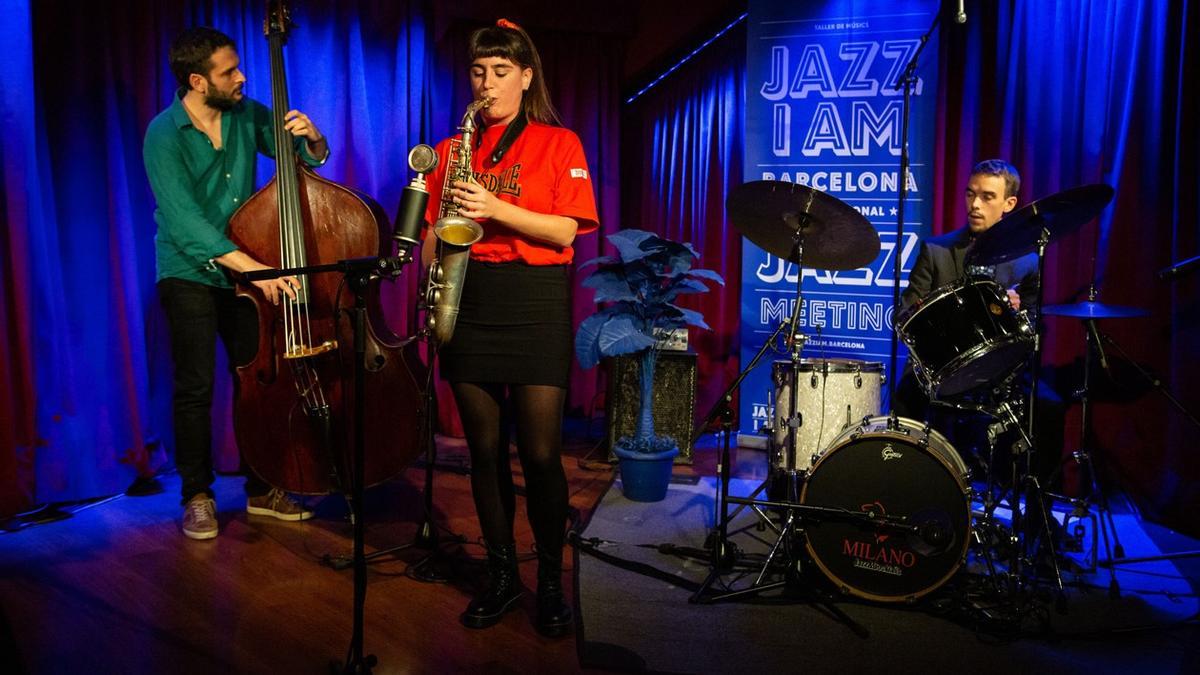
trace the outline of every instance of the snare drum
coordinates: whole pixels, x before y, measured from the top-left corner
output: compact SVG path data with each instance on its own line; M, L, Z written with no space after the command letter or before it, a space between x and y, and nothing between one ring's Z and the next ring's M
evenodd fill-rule
M802 425L797 429L795 463L791 463L787 448L789 411L793 363L788 359L773 362L774 403L772 441L770 445L771 468L786 471L805 471L811 467L814 456L827 447L844 429L857 424L866 418L880 414L880 392L884 379L882 363L847 359L801 359L796 370L798 385L796 410L800 413Z
M844 593L871 600L890 602L912 601L935 590L951 578L965 560L969 543L970 511L969 473L963 461L945 437L908 418L896 418L896 427L889 427L889 417L876 417L844 432L816 461L806 480L800 500L803 504L890 517L910 530L827 516L815 518L805 528L808 552L818 567Z
M938 397L954 396L991 383L1010 373L1026 359L1034 348L1034 330L1025 314L1014 311L1010 305L1005 290L993 281L983 277L968 277L936 290L897 316L896 327L900 336L909 348L916 376L927 393Z

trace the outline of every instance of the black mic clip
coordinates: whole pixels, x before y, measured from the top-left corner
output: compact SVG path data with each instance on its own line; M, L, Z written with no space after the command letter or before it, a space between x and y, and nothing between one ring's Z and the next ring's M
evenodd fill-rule
M391 256L385 256L378 259L376 273L382 278L394 279L400 275L404 266L414 261L411 247L399 246L395 255Z

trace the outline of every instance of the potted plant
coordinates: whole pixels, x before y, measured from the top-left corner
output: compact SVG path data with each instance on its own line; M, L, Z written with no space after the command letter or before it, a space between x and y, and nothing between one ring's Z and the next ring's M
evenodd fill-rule
M576 334L576 357L584 368L594 367L604 357L639 354L640 401L637 427L633 437L621 437L613 450L619 459L623 488L627 497L640 501L658 501L665 497L674 458L679 453L678 440L655 435L652 410L654 371L659 348L655 330L670 330L692 326L709 329L700 313L673 304L680 294L708 292L709 288L704 279L724 284L720 275L711 270L691 268L699 255L690 244L674 242L642 230L627 229L606 237L619 255L598 257L581 265L581 270L593 265L598 266L581 284L595 290L595 301L602 308L582 322Z

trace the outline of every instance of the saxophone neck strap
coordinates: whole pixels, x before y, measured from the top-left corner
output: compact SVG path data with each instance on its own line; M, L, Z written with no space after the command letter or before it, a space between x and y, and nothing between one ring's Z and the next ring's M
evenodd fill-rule
M493 166L499 163L507 151L527 126L528 122L527 116L522 105L521 110L513 120L506 128L500 138L490 155L490 160ZM482 140L482 134L480 134L480 140Z

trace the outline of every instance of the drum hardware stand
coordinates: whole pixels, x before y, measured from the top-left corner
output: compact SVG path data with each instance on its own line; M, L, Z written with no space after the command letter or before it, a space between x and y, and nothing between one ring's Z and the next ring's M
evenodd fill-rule
M1034 445L1028 433L1023 429L1017 414L1010 402L1005 401L995 410L995 416L1005 431L1014 431L1019 435L1013 445L1011 509L1012 517L1013 545L1009 570L1010 592L1014 598L1020 598L1024 580L1023 572L1025 565L1034 568L1032 577L1035 584L1038 576L1037 561L1039 548L1045 547L1048 554L1055 591L1056 607L1061 614L1066 612L1066 595L1057 553L1055 549L1046 496L1032 467ZM1039 531L1041 541L1030 550L1030 540L1035 531ZM1029 519L1036 515L1038 521L1032 528ZM1022 496L1025 503L1024 514L1020 509Z
M799 370L802 350L807 341L807 336L797 331L803 307L803 241L806 224L797 217L792 235L794 256L797 267L796 296L786 341L791 362L787 425L788 429L784 452L786 502L799 503L800 487L803 476L796 468L798 432L803 423L802 414L798 410ZM781 543L785 543L785 552L789 561L797 559L787 543L795 531L795 512L789 508L784 524L760 574L756 585L760 582L776 553ZM756 504L755 509L761 518L763 514Z
M764 355L772 346L787 324L781 322L748 364L718 399L691 437L692 445L714 421L721 419L722 446L719 457L717 470L719 478L715 496L714 525L706 537L705 548L711 553L710 572L697 591L690 597L689 602L698 603L710 587L723 573L731 568L735 557L733 548L728 541L728 523L740 512L741 506L731 514L728 510L730 473L730 440L732 436L734 412L731 405L733 393L739 390L742 382L758 365ZM754 492L751 497L760 493L768 483L764 482Z
M1046 496L1069 503L1074 509L1064 520L1063 525L1066 530L1071 518L1079 520L1086 518L1091 520L1093 538L1090 552L1085 557L1091 562L1085 572L1095 572L1098 567L1098 536L1103 540L1106 560L1111 561L1125 556L1114 521L1107 494L1099 481L1093 459L1094 451L1088 451L1091 444L1091 376L1093 352L1098 354L1101 365L1107 370L1107 362L1094 319L1084 319L1085 335L1085 349L1082 388L1077 392L1081 406L1081 423L1080 443L1078 449L1072 453L1072 458L1086 473L1087 495L1078 499L1048 492ZM1114 571L1110 566L1109 573L1110 577L1109 592L1112 598L1120 597L1120 588ZM1089 289L1089 302L1095 302L1097 293L1094 282ZM1092 514L1090 508L1093 503L1098 506L1099 514ZM1082 551L1081 540L1079 546Z
M1051 233L1040 216L1041 225L1036 247L1038 275L1036 285L1036 311L1026 308L1034 318L1034 346L1030 359L1031 386L1026 411L1027 422L1024 431L1009 401L1002 402L997 410L997 419L1005 423L1005 429L1019 431L1019 438L1014 444L1014 455L1012 479L1013 499L1013 532L1022 534L1023 548L1027 548L1031 532L1026 521L1032 504L1036 504L1039 516L1038 529L1042 530L1049 552L1056 592L1056 603L1060 611L1065 611L1066 596L1061 571L1053 542L1053 534L1047 509L1046 496L1034 471L1035 444L1036 414L1044 322L1041 311L1044 299L1045 252L1051 238ZM1016 585L1020 584L1020 554L1015 551L1012 559L1014 566L1010 573ZM1019 508L1022 492L1025 500L1026 515L1022 516ZM1018 456L1024 463L1024 474L1020 476ZM1036 549L1032 558L1036 560Z
M803 303L802 295L803 273L803 241L806 224L800 220L808 217L804 214L785 214L785 222L791 220L794 257L797 265L796 299L790 320L786 324L780 323L758 351L754 358L714 406L702 428L724 412L725 424L731 426L732 414L728 402L747 374L754 369L786 325L788 329L787 343L793 363L790 401L792 416L789 420L787 451L789 455L788 497L798 502L798 478L794 469L796 432L801 422L797 410L798 383L796 376L800 352L807 338L797 330ZM712 559L710 573L689 601L696 604L730 596L726 593L712 598L706 598L705 594L721 574L731 566L728 557L728 523L732 517L728 512L728 503L733 502L742 506L751 506L760 517L765 516L758 507L764 502L755 498L767 483L760 486L750 498L729 498L728 491L730 478L729 441L732 429L723 427L725 433L721 459L717 534L711 545ZM792 531L793 519L791 511L763 570L769 565L779 545Z
M688 600L692 603L702 602L707 591L720 576L731 568L735 557L728 541L728 524L747 504L740 504L732 514L728 512L730 472L730 440L733 430L733 411L731 405L733 393L739 390L742 382L758 365L762 358L773 345L785 327L789 327L789 339L796 335L796 326L802 302L798 299L789 322L780 322L750 362L719 398L693 435L692 443L717 419L721 420L722 445L718 468L719 477L714 514L716 524L706 537L705 548L711 552L710 572L699 588ZM751 501L769 484L769 478L750 495ZM795 238L798 251L802 237L798 229ZM802 271L798 270L797 285L802 284Z
M1037 553L1041 546L1046 546L1055 590L1056 606L1060 612L1066 612L1066 594L1056 550L1053 544L1053 536L1047 504L1050 494L1043 491L1035 474L1031 473L1032 441L1021 422L1019 412L1011 401L1005 400L995 406L937 401L938 404L985 414L996 420L987 429L989 460L982 514L977 520L975 542L985 546L984 558L992 577L997 578L992 555L986 551L987 543L982 537L983 531L990 532L998 543L1002 541L1009 547L1008 593L1019 605L1025 585L1024 568L1028 566L1033 568L1035 582L1037 577ZM1004 432L1014 432L1019 437L1013 442L1009 496L1009 503L1012 521L1011 529L1006 533L1004 527L996 522L994 513L999 504L995 496L996 488L992 466L997 438ZM1031 536L1038 529L1043 539L1031 552L1028 548ZM1033 529L1028 522L1034 507L1038 521ZM1025 501L1025 514L1020 513L1022 496Z
M985 488L980 496L982 508L972 528L972 535L976 544L982 548L982 557L988 570L988 577L992 582L994 591L1000 592L999 581L994 558L994 544L985 539L985 535L990 535L998 544L1002 539L1008 547L1016 548L1018 542L1011 530L1007 531L995 520L995 511L998 505L994 472L994 461L997 436L1002 432L998 423L992 423L987 429L988 451Z
M729 473L728 442L730 433L726 433L722 459L719 543L713 546L713 563L709 575L688 601L694 603L708 603L761 593L778 588L797 593L809 601L816 602L857 635L865 638L870 634L841 610L832 600L813 588L804 586L799 577L800 561L796 551L797 510L816 514L830 512L841 514L843 510L799 504L799 486L802 476L795 468L796 436L803 421L797 410L798 394L798 367L800 355L807 338L798 328L803 305L803 242L807 216L803 214L786 214L785 219L792 227L793 250L797 268L796 302L788 326L787 342L792 360L792 387L789 395L790 411L787 447L788 459L787 489L789 501L780 502L728 496ZM778 537L753 585L747 588L708 596L704 595L721 573L722 565L720 554L725 548L729 516L727 510L729 502L750 507L762 518L766 516L761 510L762 506L787 509L787 516L783 526L778 529ZM762 584L763 579L782 545L787 563L784 580ZM783 329L784 324L780 324L733 386L720 400L724 402L749 371L753 369ZM851 514L853 518L868 514Z

